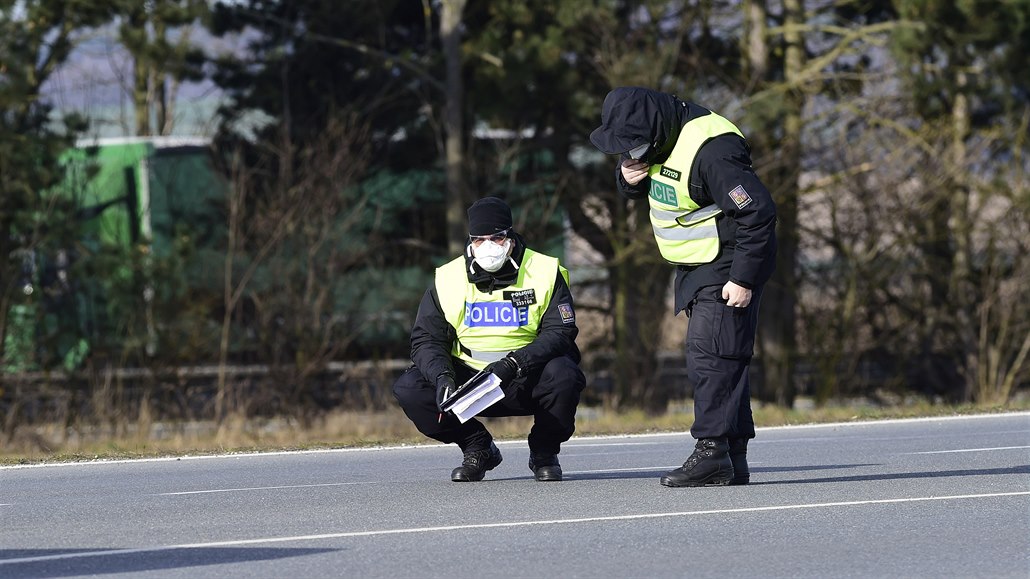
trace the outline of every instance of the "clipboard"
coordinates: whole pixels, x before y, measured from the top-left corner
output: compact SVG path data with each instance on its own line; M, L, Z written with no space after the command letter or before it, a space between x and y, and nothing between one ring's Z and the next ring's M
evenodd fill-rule
M459 400L472 391L490 374L484 370L480 370L471 378L463 384L455 389L456 390L441 403L441 409L445 412L449 411Z
M504 398L504 393L500 386L502 380L494 374L484 371L480 371L468 381L456 390L456 392L441 403L441 409L445 412L450 412L463 424L481 412Z

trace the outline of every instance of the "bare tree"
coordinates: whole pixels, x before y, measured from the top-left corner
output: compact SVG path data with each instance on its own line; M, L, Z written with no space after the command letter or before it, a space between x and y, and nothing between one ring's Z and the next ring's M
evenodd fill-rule
M371 246L366 239L369 231L382 217L356 185L368 164L368 127L357 114L338 114L325 130L306 146L295 143L285 124L277 141L264 148L265 163L244 171L237 154L229 205L229 230L224 279L224 310L221 332L216 416L222 421L229 413L247 411L234 396L227 377L233 328L252 327L259 335L255 340L280 384L292 385L283 404L298 405L312 385L308 382L360 335L362 327L370 322L370 317L362 315L362 293L375 291L374 285L348 294L341 294L354 270L366 263ZM252 313L244 315L240 307L245 299Z
M801 205L806 218L799 231L808 263L799 295L800 343L817 372L807 377L818 401L853 395L894 396L910 392L953 401L975 400L990 404L1004 404L1018 385L1026 383L1030 325L1025 285L1030 224L1024 117L1021 131L982 131L957 146L955 136L964 132L963 113L954 111L935 122L911 123L919 114L913 105L889 91L873 90L826 108L813 126L820 128L812 140L812 171L801 180ZM897 74L891 66L862 73L868 86L887 86ZM944 218L940 212L962 211L962 218ZM959 181L963 194L954 194Z
M663 413L676 387L659 380L658 352L661 345L662 329L670 316L667 298L671 291L672 268L662 260L655 246L646 201L628 201L616 193L610 176L596 194L584 199L572 192L587 185L578 179L569 180L570 188L563 191L571 201L566 204L572 229L603 257L607 276L608 310L611 318L614 358L609 369L614 381L614 391L608 402L615 407L638 407L654 413ZM691 21L699 17L700 9L694 10L684 7L670 12L668 2L646 2L638 9L610 15L598 14L593 25L598 39L592 56L595 67L609 86L640 85L685 95L687 80L673 77ZM655 34L660 30L667 30L669 34Z

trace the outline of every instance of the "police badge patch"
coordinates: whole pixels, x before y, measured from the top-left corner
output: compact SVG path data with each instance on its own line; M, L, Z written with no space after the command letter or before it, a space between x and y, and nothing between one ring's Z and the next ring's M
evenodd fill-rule
M740 184L728 193L729 197L732 199L739 209L742 209L752 202L752 199Z
M571 305L567 303L558 304L558 309L562 319L563 323L570 324L575 322L574 312Z
M505 300L509 300L514 307L527 307L536 303L535 290L533 289L525 289L527 290L513 291L504 291L502 295Z

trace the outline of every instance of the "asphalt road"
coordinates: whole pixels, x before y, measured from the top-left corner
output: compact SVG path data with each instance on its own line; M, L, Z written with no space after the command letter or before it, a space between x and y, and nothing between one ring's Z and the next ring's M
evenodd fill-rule
M749 449L753 483L747 487L665 488L658 483L660 475L685 460L693 443L688 434L577 438L564 445L561 460L567 479L560 483L536 483L526 465L528 452L524 441L499 443L506 460L481 483L450 483L449 471L461 461L456 446L425 446L0 468L0 577L61 577L114 574L136 577L734 577L1030 577L1030 413L1000 415L761 429Z

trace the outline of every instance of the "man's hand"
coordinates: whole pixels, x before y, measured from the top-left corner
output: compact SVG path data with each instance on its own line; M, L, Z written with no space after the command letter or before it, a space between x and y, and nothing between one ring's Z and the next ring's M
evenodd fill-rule
M734 307L747 307L751 301L752 295L752 290L741 286L729 280L722 288L722 298L727 300L727 305Z
M518 364L511 358L506 356L506 357L492 363L485 368L486 371L494 374L501 380L502 384L507 383L518 376L519 370Z
M441 374L436 381L436 404L441 413L443 412L442 404L456 389L455 381L452 376L448 374Z
M624 159L621 164L621 169L622 175L628 185L635 185L648 176L649 165L638 160Z

